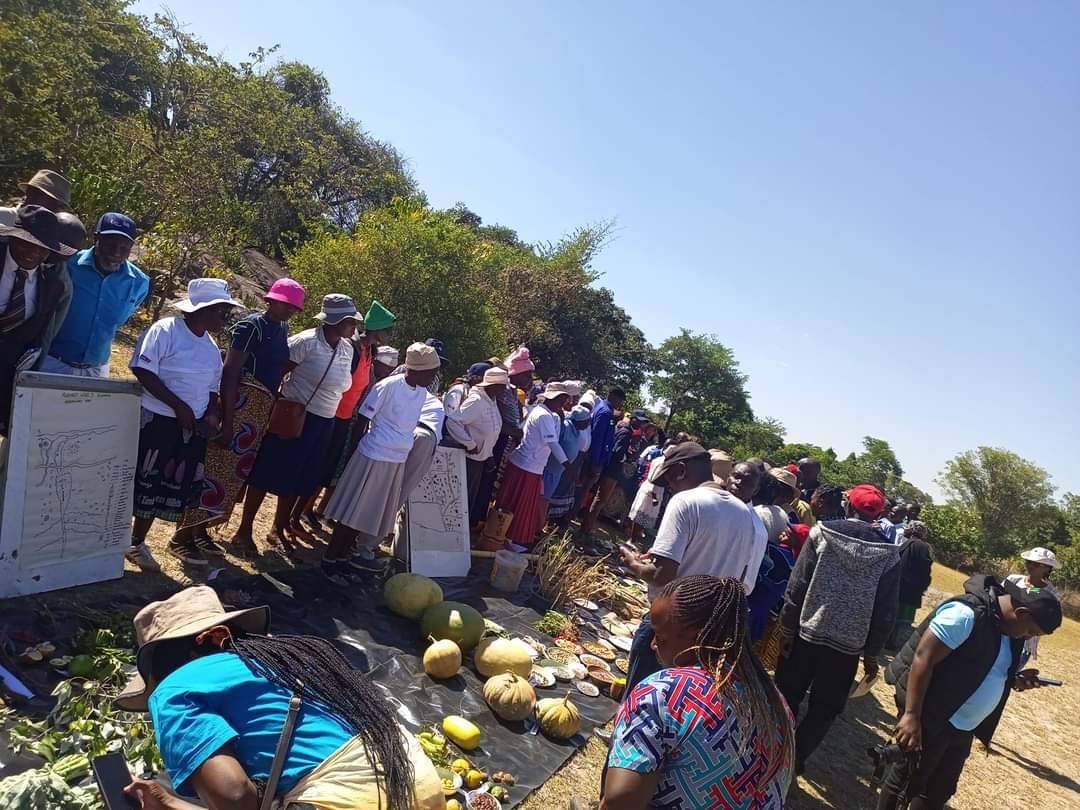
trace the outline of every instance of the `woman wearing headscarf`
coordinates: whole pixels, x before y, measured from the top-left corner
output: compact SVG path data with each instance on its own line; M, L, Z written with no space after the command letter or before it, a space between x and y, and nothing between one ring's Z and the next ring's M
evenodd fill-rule
M284 758L270 799L282 810L321 808L432 810L445 807L440 780L416 739L398 725L382 691L354 667L333 644L317 636L268 635L270 618L267 606L227 612L211 587L201 586L184 589L165 600L149 604L135 615L137 672L114 702L124 711L150 713L158 746L173 787L182 795L198 796L199 805L169 793L160 782L136 778L124 791L141 810L255 810L264 804L279 742L287 735ZM286 719L297 702L295 724L286 732Z
M196 504L202 492L207 439L217 435L222 425L218 394L222 369L221 354L211 333L223 329L230 310L243 305L232 298L224 279L200 278L189 281L187 297L172 305L182 314L157 320L142 336L133 351L130 369L143 388L138 454L135 475L133 541L126 557L143 570L157 571L161 568L144 542L155 518L178 523L186 510ZM168 545L170 553L189 564L206 565L207 561L193 539L193 528L179 528Z
M178 528L197 527L193 543L205 554L223 555L224 550L208 536L207 529L228 522L234 505L252 469L266 430L274 398L279 390L289 357L287 322L304 307L305 289L293 279L283 278L274 282L264 298L267 304L265 311L242 318L230 330L230 342L221 376L220 397L222 415L221 433L208 445L202 494L198 503L184 512ZM234 550L241 554L254 550L249 537L247 547L234 539Z
M251 549L253 521L268 491L278 499L270 540L290 553L296 549L290 533L303 531L299 524L299 513L305 502L318 488L322 469L319 462L326 454L332 431L334 416L343 394L351 384L352 345L350 340L360 319L352 299L345 295L329 294L323 298L321 311L316 317L323 325L299 333L289 339L289 361L284 369L288 375L281 388L281 397L274 407L284 416L276 426L274 414L250 475L241 523L236 540Z
M656 653L665 668L650 676L630 691L616 716L602 789L601 810L625 810L649 807L719 807L781 810L794 772L795 748L791 716L783 699L753 651L747 628L747 599L740 579L694 575L670 581L653 599L649 611Z
M480 503L477 496L484 471L492 462L494 449L499 439L503 424L497 400L504 392L509 384L509 376L504 369L488 366L477 383L473 384L466 395L456 407L447 406L446 400L451 397L453 387L443 399L446 410L446 433L466 450L466 470L470 523L474 525L485 517L488 503ZM477 367L484 364L475 364L470 370L470 377Z
M577 484L591 444L591 415L588 408L577 404L563 419L559 442L569 462L564 468L553 455L549 458L544 477L544 496L548 505L547 518L556 519L560 528L565 531L569 527L577 492Z
M563 410L571 397L562 382L553 382L546 385L545 390L538 395L538 402L526 418L521 442L512 452L496 500L497 507L514 515L506 536L510 541L531 547L540 528L543 476L549 457L554 456L560 465L567 465L569 461L559 442Z

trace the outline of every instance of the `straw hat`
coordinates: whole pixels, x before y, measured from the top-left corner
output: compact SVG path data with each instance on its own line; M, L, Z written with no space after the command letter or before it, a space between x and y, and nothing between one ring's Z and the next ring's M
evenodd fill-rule
M506 370L501 368L493 367L485 370L482 381L477 385L484 387L494 385L510 385L509 376Z
M225 304L236 307L244 307L243 303L232 298L226 280L215 278L196 278L189 281L187 289L189 296L172 304L174 308L186 313L191 313L210 306Z
M214 590L207 586L196 586L185 589L162 601L150 603L138 612L133 620L138 648L136 659L137 671L114 701L118 708L128 711L147 711L148 697L154 685L150 683L151 666L155 649L163 641L192 637L215 626L225 625L250 634L265 634L269 627L269 606L264 606L234 611L226 611Z
M406 354L406 368L415 371L427 371L441 368L441 361L435 348L423 343L414 343L408 347Z
M798 493L798 489L796 476L785 468L781 467L774 467L768 471L770 476L790 488L793 492Z
M545 389L538 394L538 398L547 401L564 395L573 396L571 388L564 382L552 382L546 384Z

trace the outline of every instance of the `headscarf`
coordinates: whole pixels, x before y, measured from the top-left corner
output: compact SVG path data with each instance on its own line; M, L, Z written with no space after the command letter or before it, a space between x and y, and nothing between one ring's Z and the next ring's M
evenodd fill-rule
M522 345L509 356L505 362L506 369L511 376L524 372L532 371L536 368L531 359L529 350L526 346Z

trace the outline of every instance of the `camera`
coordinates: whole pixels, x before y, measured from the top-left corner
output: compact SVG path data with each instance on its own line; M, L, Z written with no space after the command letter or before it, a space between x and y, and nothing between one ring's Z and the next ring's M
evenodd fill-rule
M872 782L880 785L885 769L891 765L902 763L909 758L917 755L903 749L895 743L889 744L880 744L867 749L867 753L874 764Z

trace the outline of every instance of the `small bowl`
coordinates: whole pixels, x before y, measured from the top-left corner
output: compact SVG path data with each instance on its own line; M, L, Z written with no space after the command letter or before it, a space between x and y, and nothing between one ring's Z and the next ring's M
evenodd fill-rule
M554 645L559 649L579 656L583 651L583 650L579 644L568 639L562 638L555 639Z
M599 696L599 687L588 681L579 681L575 683L576 689L582 694L591 697L595 697Z
M605 692L609 691L611 684L614 682L615 678L610 671L598 668L593 668L589 670L589 678L600 690Z
M481 794L485 795L493 804L488 805L484 810L501 810L501 803L484 790L477 790L469 791L466 795L466 807L470 810L481 810L474 803L477 796Z
M436 772L442 786L443 792L446 797L452 797L459 792L463 784L463 780L460 774L455 773L448 768L437 767ZM448 780L453 783L453 788L448 789L445 783Z
M609 687L609 694L611 698L618 701L622 699L625 693L627 682L625 678L615 677L612 681Z
M559 666L567 666L571 661L578 660L578 656L574 653L561 648L555 648L547 650L548 660L557 661Z
M554 686L556 682L556 678L552 669L534 666L530 674L529 681L532 686L542 688L549 688Z
M628 673L629 669L629 663L628 659L624 658L617 658L615 662L616 668L623 673Z

